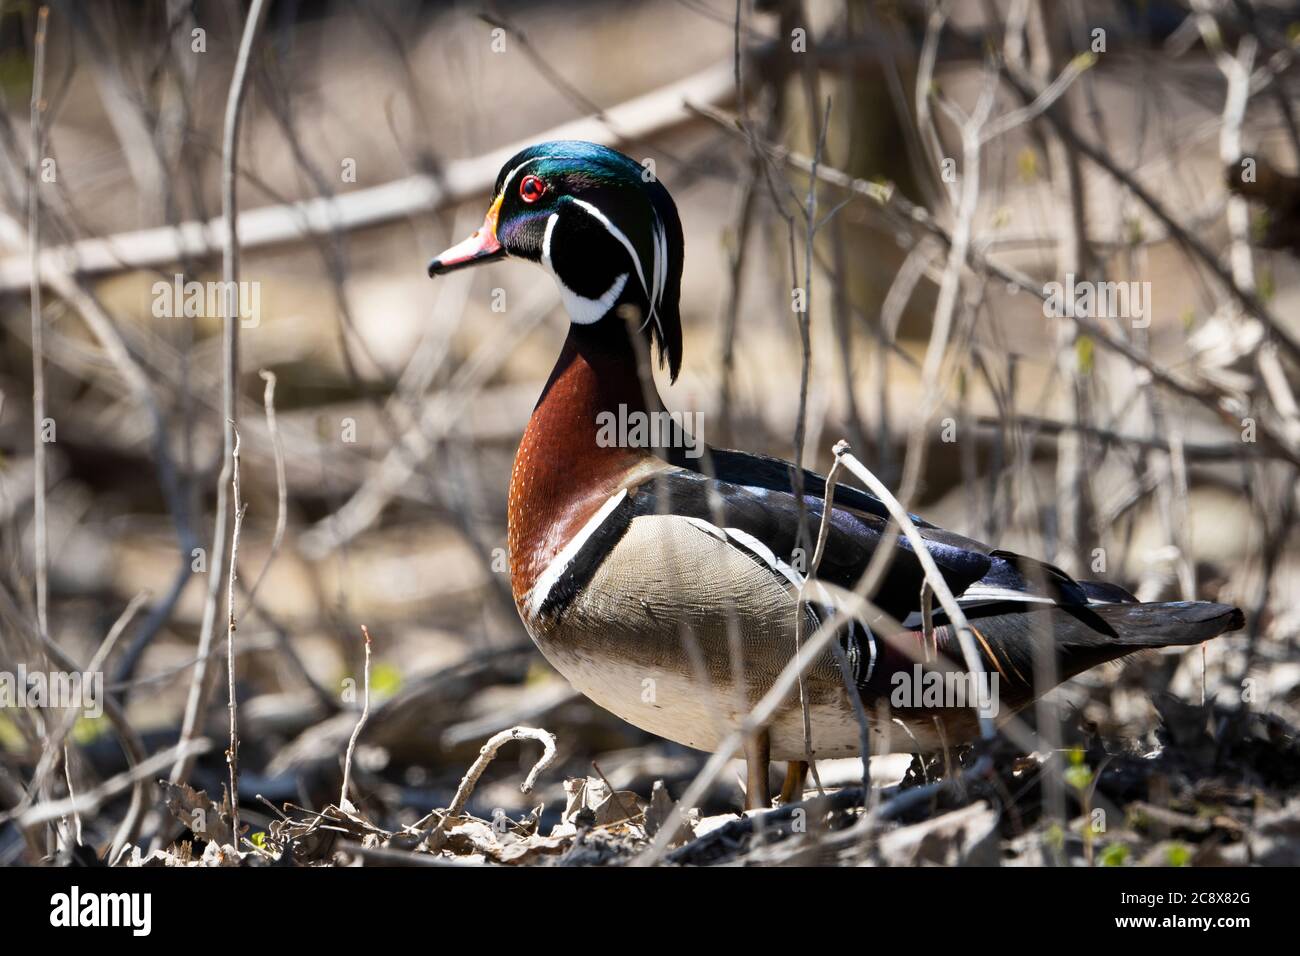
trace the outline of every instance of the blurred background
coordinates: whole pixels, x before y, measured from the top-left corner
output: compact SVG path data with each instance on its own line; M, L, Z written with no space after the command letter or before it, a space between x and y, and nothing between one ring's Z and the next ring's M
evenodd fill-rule
M535 751L503 750L469 801L477 816L564 808L563 777L597 776L644 799L661 778L676 798L703 756L641 733L577 696L534 650L516 616L505 571L505 498L512 456L568 323L551 281L529 264L502 262L430 282L427 259L480 224L499 164L521 145L562 136L602 140L653 166L678 203L686 238L684 373L660 387L669 409L703 412L704 440L828 467L839 439L929 521L1128 586L1144 600L1212 599L1243 607L1248 628L1207 645L1087 674L1055 693L1069 743L1107 739L1136 754L1160 747L1159 694L1255 715L1244 736L1282 748L1269 771L1219 740L1200 776L1235 781L1245 806L1271 805L1300 780L1293 727L1300 722L1300 539L1294 531L1300 416L1295 397L1299 325L1296 4L1268 2L1057 0L647 0L643 2L271 2L250 55L238 158L239 276L257 296L239 331L240 527L236 680L244 822L261 831L285 802L316 809L338 799L343 757L364 697L365 624L372 638L369 720L355 751L353 801L391 828L445 805L486 737L520 723L557 736L560 760L528 797L517 789ZM223 458L221 314L169 306L173 283L220 280L222 120L248 4L216 0L50 3L43 44L37 3L0 1L0 670L38 669L50 644L81 668L113 634L102 674L119 712L76 722L65 747L51 751L57 712L0 709L0 863L33 862L69 842L15 812L80 791L103 796L76 816L82 842L102 852L125 821L145 849L179 835L151 780L185 778L217 799L226 780L225 567L213 565L214 511ZM1122 282L1145 306L1053 316L1052 284ZM42 405L34 430L32 238L39 244ZM740 805L735 773L709 793L709 814ZM853 760L821 767L823 784L851 782L862 771ZM176 750L188 705L202 754ZM111 778L160 753L158 768L117 787ZM41 757L68 765L30 794ZM911 761L879 762L881 783L897 784ZM1007 831L1003 856L1038 860ZM808 291L808 313L791 312L793 287ZM1159 841L1138 829L1134 856Z

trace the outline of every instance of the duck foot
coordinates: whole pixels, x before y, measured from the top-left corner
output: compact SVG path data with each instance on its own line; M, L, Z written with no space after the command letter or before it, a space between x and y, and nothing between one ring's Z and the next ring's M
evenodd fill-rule
M743 747L746 761L746 783L745 810L766 809L771 804L771 792L769 780L770 746L769 732L765 729L745 738Z
M804 792L804 784L809 768L809 763L805 761L789 761L779 799L779 803L784 806L802 800Z

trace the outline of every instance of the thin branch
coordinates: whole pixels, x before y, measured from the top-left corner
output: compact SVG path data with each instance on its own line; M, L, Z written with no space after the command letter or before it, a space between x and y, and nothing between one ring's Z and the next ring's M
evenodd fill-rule
M339 804L341 808L350 811L354 809L348 795L350 787L351 769L355 748L361 732L369 717L370 703L371 648L372 640L367 627L363 624L361 628L364 638L365 657L364 662L364 692L362 712L349 741L345 756L343 779Z
M148 780L174 760L196 757L211 750L211 743L207 740L191 740L174 746L144 759L127 770L104 781L94 788L76 796L34 805L18 817L19 826L28 827L74 813L92 813L119 794ZM110 863L114 860L118 851L110 854Z
M1118 165L1109 153L1085 139L1055 110L1050 109L1044 114L1068 147L1084 155L1117 182L1129 190L1168 231L1170 235L1192 253L1194 257L1207 267L1228 293L1243 309L1263 323L1270 335L1293 359L1300 361L1300 344L1286 331L1254 292L1242 288L1230 271L1202 238L1183 226L1154 194ZM1017 74L1004 63L1001 67L1002 77L1027 102L1033 102L1041 94L1030 79Z
M224 127L222 187L223 199L223 278L227 292L223 319L223 468L218 482L212 553L208 564L209 584L200 634L196 667L192 679L181 731L182 743L195 736L210 693L208 660L215 629L216 611L225 556L228 500L227 485L232 480L236 435L239 369L238 332L240 317L234 303L238 267L237 204L236 199L238 138L243 99L253 44L267 9L266 0L253 0L245 25L228 95ZM181 783L188 776L192 758L182 749L183 756L172 769L171 783Z
M125 845L136 837L148 803L146 798L152 786L148 775L136 775L130 783L132 794L126 815L116 830L110 847L109 858L114 859ZM145 749L139 735L130 724L117 700L112 695L104 695L104 715L115 729L129 768L133 770L145 761ZM56 667L68 672L81 671L75 660L51 640L36 633L33 627L31 635ZM25 630L31 626L19 610L12 595L0 580L0 610L17 622ZM63 815L56 813L53 818Z
M838 641L832 641L830 647L839 667L849 701L859 727L859 742L864 796L870 789L870 725L861 697L854 683L848 660ZM829 535L838 478L843 465L837 457L825 479L824 504L811 566L799 593L799 605L800 610L810 583L820 586L816 579ZM796 656L802 643L803 614L799 612L796 624ZM809 720L801 677L800 682L801 706L804 710L805 736L809 734L808 724ZM809 767L813 766L810 754Z
M74 725L79 711L75 708L69 708L62 716L61 721L45 741L41 758L34 772L24 803L15 809L21 810L32 804L47 778L57 765L59 754L64 752L64 741ZM83 673L93 675L101 672L104 664L125 629L149 595L147 591L140 591L129 603L114 623L85 668Z
M42 114L45 106L43 96L49 8L42 5L38 14L35 38L35 58L30 113L30 131L28 185L28 239L30 262L30 285L34 466L34 514L33 523L37 629L42 638L48 637L48 534L46 508L46 462L44 349L40 273L40 207L39 188L43 129Z
M1075 80L1096 63L1096 54L1084 53L1073 58L1059 75L1026 106L1006 113L989 123L981 137L982 143L987 143L1009 131L1034 119L1046 112L1065 93Z
M800 339L800 385L794 435L794 468L792 474L792 485L797 504L797 521L796 544L801 548L807 545L806 508L803 493L803 466L807 425L808 399L812 354L811 331L811 308L813 277L813 254L818 226L817 213L817 168L822 160L829 123L831 100L827 98L813 157L804 207L805 229L803 292L802 308L795 313Z
M238 562L238 548L245 509L240 494L240 435L235 429L235 441L231 456L231 481L233 492L234 518L231 539L231 552L227 582L227 639L226 654L228 685L229 743L226 755L229 777L233 837L235 845L238 849L240 833L238 801L238 757L237 700L235 679L236 659L234 642L236 629L235 592Z
M277 517L271 545L261 568L245 596L247 605L253 609L256 595L264 578L281 547L287 523L287 483L283 444L278 427L274 402L274 396L277 380L275 374L262 368L258 373L266 383L264 390L264 405L268 430L274 454L277 490Z

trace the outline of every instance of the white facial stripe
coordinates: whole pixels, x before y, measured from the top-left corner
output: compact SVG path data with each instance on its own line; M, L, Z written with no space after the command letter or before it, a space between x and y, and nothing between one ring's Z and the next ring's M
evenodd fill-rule
M653 310L655 302L650 286L647 285L643 269L642 263L628 237L609 220L599 208L584 200L574 198L572 201L599 221L608 232L626 248L632 260L642 287Z
M628 252L643 290L649 302L649 312L642 327L653 319L662 338L663 330L658 313L666 289L668 262L667 233L656 209L652 229L653 260L651 282L647 284L643 264L630 240L601 210L590 202L572 197L566 197L598 221ZM606 293L594 300L581 296L569 289L553 266L551 255L552 236L560 213L556 212L548 218L542 245L542 263L556 279L561 291L562 299L571 319L579 324L592 324L604 317L622 292L628 277L625 273L617 279ZM502 191L503 195L519 171L533 159L529 159L512 169L505 178ZM537 159L554 157L533 157Z
M526 602L530 618L536 617L544 603L549 592L559 580L582 547L591 536L628 495L625 487L605 502L601 507L568 542L548 565L537 579L527 597Z
M559 212L552 214L547 221L544 233L542 248L542 265L555 276L555 274L551 261L551 244L553 231L558 221Z
M533 157L519 164L511 170L504 179L499 195L505 195L508 191L514 178L524 167L533 162L557 157L544 155Z
M654 253L654 265L653 292L650 298L650 312L660 333L662 341L663 333L662 325L659 320L658 311L665 290L667 273L667 250L666 233L661 219L656 209L653 231Z
M655 273L653 302L656 307L661 304L666 286L668 259L667 239L666 230L659 215L656 210L655 215Z

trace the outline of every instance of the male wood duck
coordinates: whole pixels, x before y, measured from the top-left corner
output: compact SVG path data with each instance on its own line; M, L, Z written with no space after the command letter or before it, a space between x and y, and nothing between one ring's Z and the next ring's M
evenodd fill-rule
M796 650L796 603L806 562L796 560L801 517L789 462L720 448L692 458L689 439L649 448L632 427L611 440L610 422L636 422L664 410L650 374L651 347L675 380L683 357L678 304L684 247L678 212L666 188L635 161L605 146L565 140L528 147L503 165L482 228L429 262L430 277L508 256L537 262L554 277L571 322L564 346L527 426L515 459L508 497L508 540L513 596L526 628L548 661L593 701L640 728L691 747L712 751L769 688ZM1143 603L1115 584L1077 580L1048 564L957 535L916 518L920 535L970 621L986 675L996 681L1001 716L1012 715L1049 688L1035 685L1035 642L1052 642L1058 681L1142 649L1195 644L1244 625L1239 609L1209 602ZM829 652L805 675L810 737L795 693L747 748L749 806L768 803L768 760L789 761L784 798L801 791L806 756L849 756L859 752L859 725L837 660ZM839 636L857 693L871 716L912 675L923 632L920 610L923 570L906 538L892 537L892 562L874 600L906 630L890 635L879 622L857 621ZM888 513L880 499L842 485L836 489L819 579L852 588L887 533ZM889 736L894 749L933 750L976 736L976 713L970 709L910 697L890 712L906 731ZM825 479L803 472L804 518L816 532L824 505ZM962 660L949 620L936 609L930 646L952 661ZM805 638L829 615L827 605L805 604ZM872 733L889 732L872 719Z

